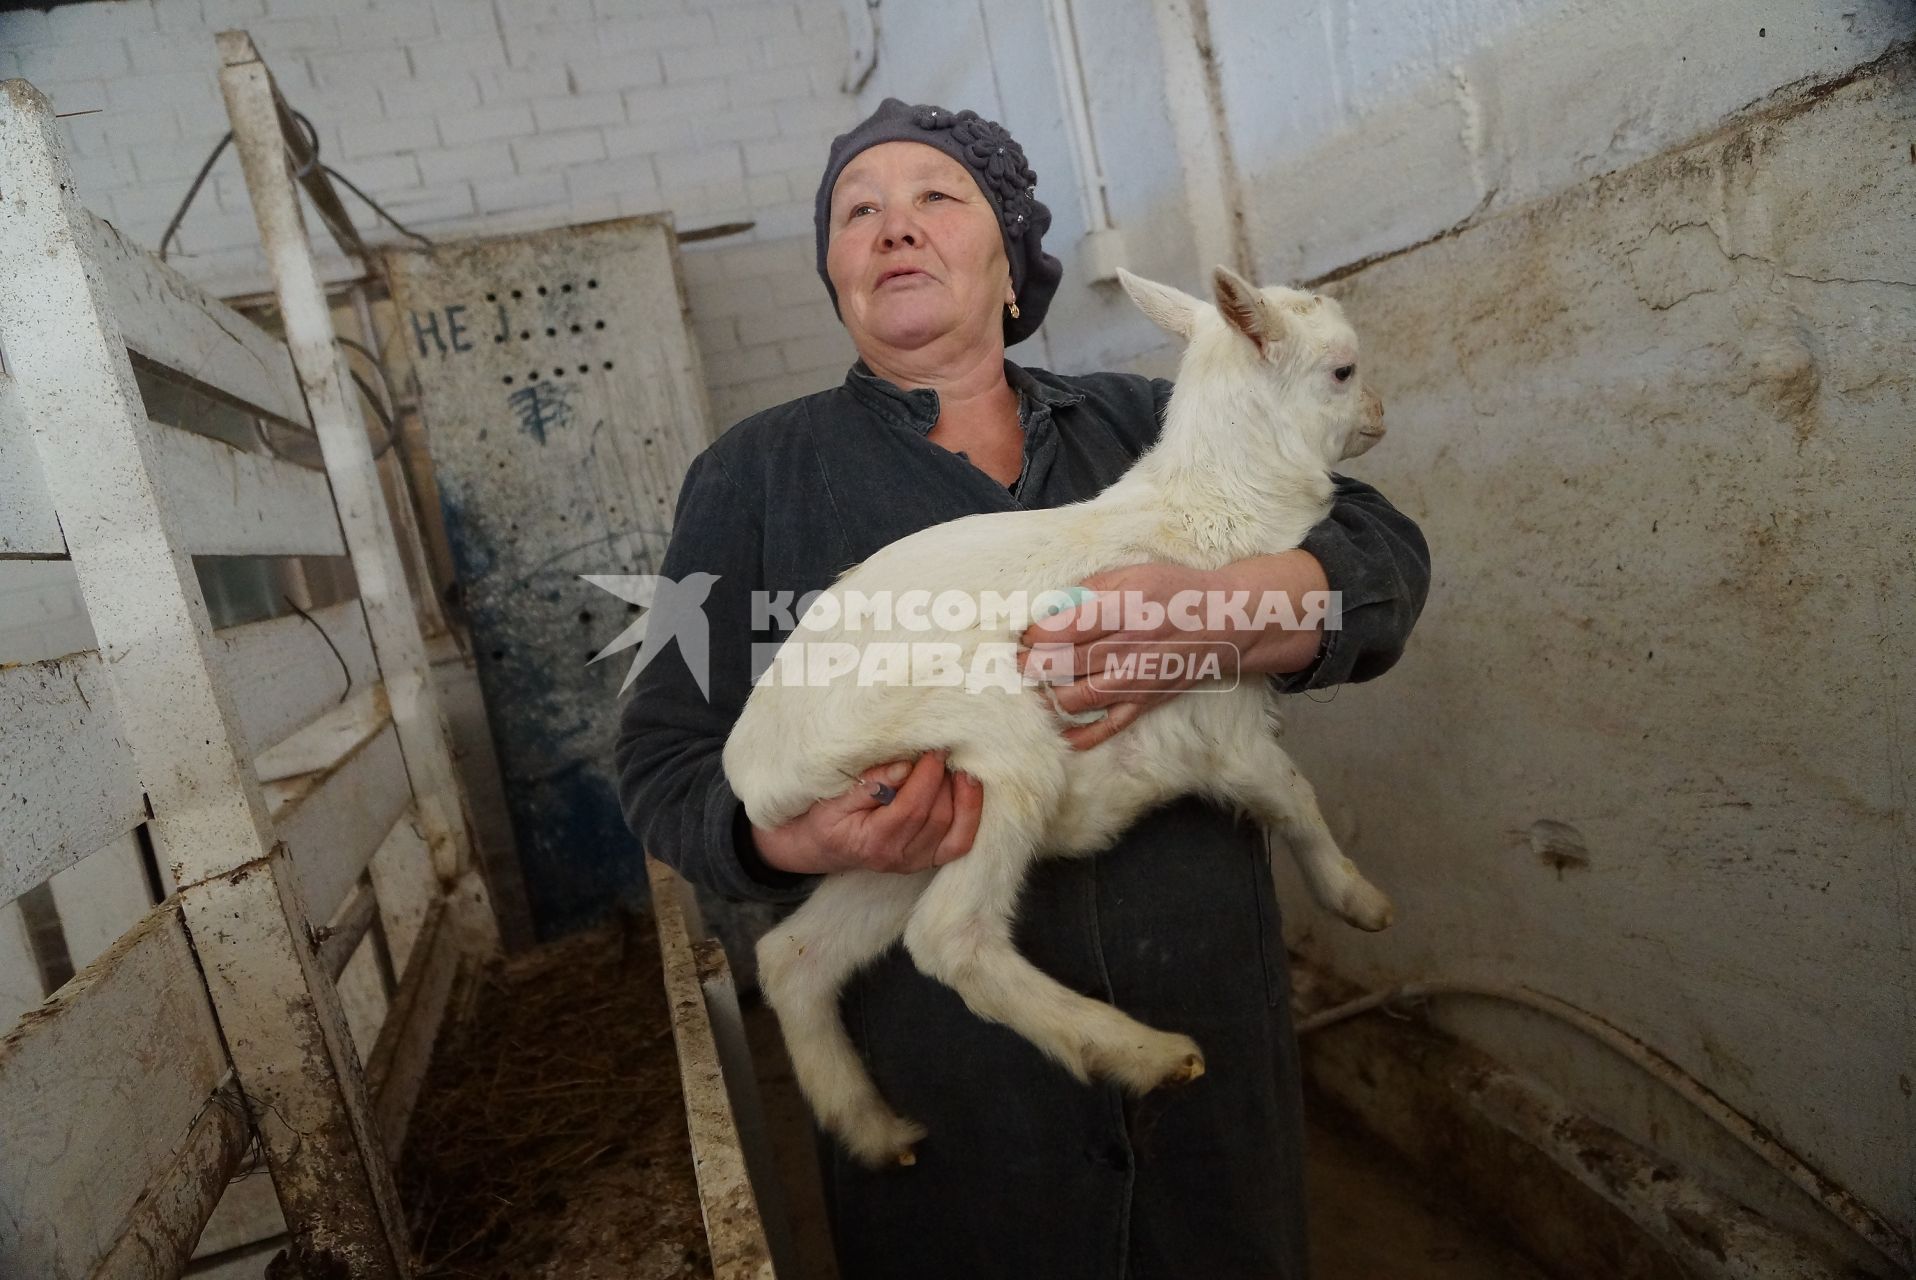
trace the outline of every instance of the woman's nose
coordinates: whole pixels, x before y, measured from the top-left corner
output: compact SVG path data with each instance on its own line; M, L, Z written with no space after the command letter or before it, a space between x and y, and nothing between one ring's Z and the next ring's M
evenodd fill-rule
M882 242L888 249L903 246L917 247L922 241L922 234L908 210L888 209L883 216L884 221L880 229Z

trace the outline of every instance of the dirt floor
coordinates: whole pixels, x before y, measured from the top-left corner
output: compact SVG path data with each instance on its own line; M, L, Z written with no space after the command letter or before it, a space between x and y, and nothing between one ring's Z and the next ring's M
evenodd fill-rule
M498 964L485 975L468 1012L440 1045L411 1125L400 1175L402 1200L411 1215L419 1280L671 1280L710 1274L656 939L649 918L570 937Z
M577 936L501 963L485 976L465 1015L441 1045L410 1131L400 1190L414 1218L414 1243L421 1280L673 1280L710 1276L655 938L646 919ZM1548 1275L1446 1204L1373 1140L1314 1107L1307 1135L1314 1280L1548 1280ZM768 1011L748 1006L745 1019L782 1190L782 1225L768 1221L768 1231L789 1240L798 1280L836 1280L807 1116Z

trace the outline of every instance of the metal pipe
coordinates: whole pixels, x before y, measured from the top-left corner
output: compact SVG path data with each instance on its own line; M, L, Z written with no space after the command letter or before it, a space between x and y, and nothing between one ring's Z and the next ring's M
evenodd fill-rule
M1295 1029L1301 1037L1390 1005L1439 997L1470 997L1497 1000L1525 1007L1565 1023L1601 1043L1654 1077L1736 1138L1749 1151L1785 1177L1900 1269L1912 1266L1909 1244L1895 1227L1845 1189L1783 1145L1764 1128L1735 1110L1720 1096L1659 1051L1608 1022L1557 997L1514 984L1439 980L1408 983L1368 994L1300 1018Z

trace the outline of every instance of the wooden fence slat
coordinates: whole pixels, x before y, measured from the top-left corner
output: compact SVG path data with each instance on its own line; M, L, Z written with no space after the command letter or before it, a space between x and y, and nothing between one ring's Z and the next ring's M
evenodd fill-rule
M213 1095L195 1120L174 1161L147 1189L116 1245L87 1280L154 1280L177 1275L194 1255L196 1243L226 1190L228 1180L247 1152L252 1133L237 1086L229 1084Z
M237 1249L283 1235L286 1230L286 1224L267 1171L260 1169L242 1176L231 1182L205 1225L194 1251L194 1257L204 1257Z
M396 731L388 724L371 735L328 771L267 783L265 789L279 835L287 846L313 921L331 920L373 855L413 800Z
M345 551L326 476L269 455L242 451L217 440L154 421L153 478L180 542L194 555L340 555Z
M243 736L255 758L338 705L342 695L363 690L378 682L379 674L359 602L355 599L310 611L310 621L296 613L228 628L217 633L219 675L234 700Z
M336 982L355 1047L362 1063L369 1059L389 1011L388 997L377 959L374 940L368 935L353 953Z
M227 1062L199 970L174 903L151 912L127 935L0 1041L0 1257L0 1275L86 1278L114 1246L142 1193L170 1167L205 1104L228 1073Z
M52 558L65 555L65 545L11 378L0 372L0 556Z
M179 885L180 908L292 1230L294 1254L370 1280L402 1280L407 1270L403 1222L336 992L314 956L297 870L285 855L252 768L230 696L217 679L217 648L191 556L174 536L149 472L154 430L143 405L124 337L164 310L137 299L125 330L114 312L112 280L129 277L129 264L105 262L95 223L79 202L51 106L24 80L0 81L0 334L107 668L154 816L148 825L157 853ZM252 329L195 300L186 310L244 342ZM183 281L174 279L175 295L198 298ZM144 268L147 279L169 280L159 268Z
M462 938L452 907L442 899L428 916L366 1066L384 1147L389 1158L397 1159L402 1150L408 1121L430 1061L431 1051L457 975Z
M328 926L319 950L323 968L336 983L366 939L377 916L378 908L375 891L367 883L357 883Z
M11 1028L21 1015L39 1004L44 994L28 938L27 928L18 903L0 904L0 1034Z
M7 729L0 737L0 903L9 902L136 826L145 817L143 795L108 675L96 651L0 669L0 721Z
M296 732L256 755L254 769L263 784L286 782L293 786L295 796L301 792L300 779L309 779L337 768L356 750L392 721L382 685L376 682L361 688L356 694L330 708ZM288 799L283 788L268 788L267 795L276 812Z
M102 954L153 907L136 833L128 832L75 863L48 882L73 966L80 969Z
M416 810L407 810L394 825L371 860L369 872L376 895L380 917L396 973L408 972L411 956L427 915L441 893L429 848L421 832Z
M99 282L104 306L118 318L126 347L146 358L288 422L303 425L308 421L294 368L285 347L251 321L209 295L95 215L87 214L91 253L101 269Z

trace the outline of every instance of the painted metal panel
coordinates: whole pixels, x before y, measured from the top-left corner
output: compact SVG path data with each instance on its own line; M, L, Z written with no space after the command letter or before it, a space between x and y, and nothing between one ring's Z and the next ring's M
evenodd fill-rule
M0 721L7 729L0 737L0 903L8 902L130 830L145 818L143 795L110 680L96 651L0 669Z
M672 229L657 219L633 218L524 235L468 241L388 256L419 382L435 470L537 925L546 934L578 926L645 888L642 861L617 804L612 759L623 663L585 664L632 619L625 606L579 578L584 574L645 574L659 569L682 475L711 435L702 374L683 311Z
M128 1216L150 1183L173 1165L173 1157L228 1069L199 970L174 906L157 908L117 945L75 978L0 1043L0 1218L0 1273L15 1276L86 1276L113 1247Z

